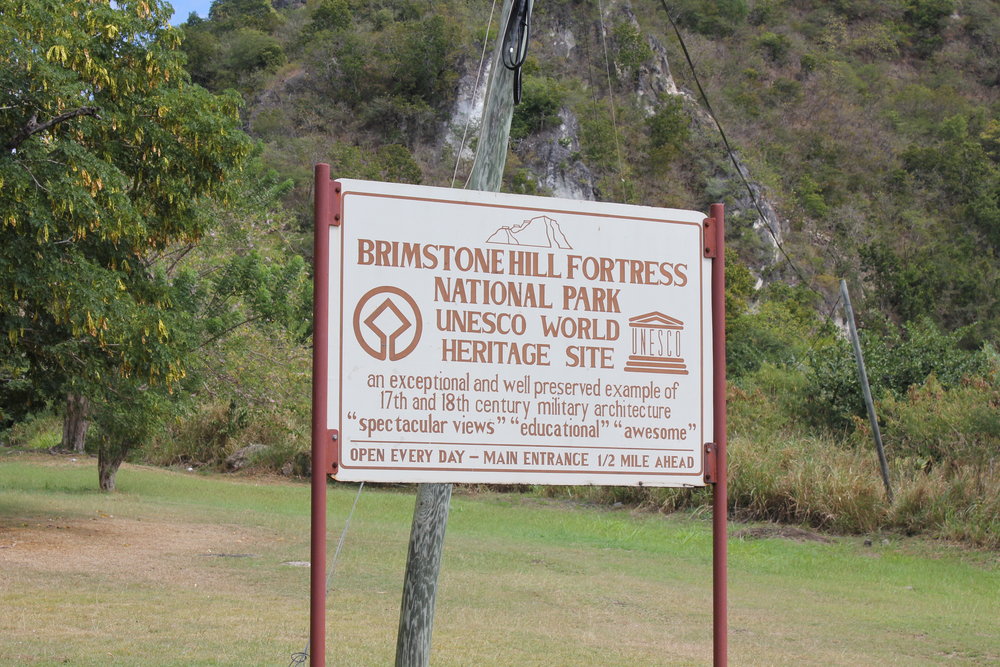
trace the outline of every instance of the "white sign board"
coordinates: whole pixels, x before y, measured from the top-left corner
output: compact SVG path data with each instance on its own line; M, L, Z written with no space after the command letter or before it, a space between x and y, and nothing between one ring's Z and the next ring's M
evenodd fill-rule
M330 226L328 428L340 432L336 479L361 481L703 486L705 442L712 442L711 261L703 258L703 212L688 211L349 180L340 180L340 225Z

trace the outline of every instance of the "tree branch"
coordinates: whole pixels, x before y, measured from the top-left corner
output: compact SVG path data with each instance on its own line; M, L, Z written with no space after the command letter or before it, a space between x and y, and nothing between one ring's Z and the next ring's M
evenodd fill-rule
M228 328L222 332L197 345L194 349L197 350L201 349L222 338L244 325L254 322L262 318L262 315L256 315L246 319L239 323Z
M167 269L166 272L168 276L172 275L175 268L182 259L197 246L193 243L190 243L175 257L170 265Z
M57 124L81 116L92 116L96 118L100 118L98 114L99 109L96 107L80 107L80 108L60 114L42 123L37 123L37 115L32 115L26 126L20 130L17 134L4 145L4 149L7 151L15 150L27 139L34 134L45 131Z

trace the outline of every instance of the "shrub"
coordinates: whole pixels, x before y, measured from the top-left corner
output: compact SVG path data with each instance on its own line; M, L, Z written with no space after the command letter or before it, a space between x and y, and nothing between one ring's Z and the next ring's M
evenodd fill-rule
M272 31L282 23L282 19L272 5L271 0L214 0L209 10L209 18L218 30L231 30L239 28L248 28L264 31Z
M924 57L928 56L941 46L943 39L941 34L946 19L954 10L954 0L908 0L903 17L909 27L914 48L918 54Z
M710 36L727 36L733 34L746 20L749 12L747 2L743 0L680 0L673 3L672 8L681 24L699 33Z
M46 412L32 415L18 422L6 430L0 430L0 446L6 446L33 449L51 449L60 445L62 438L62 420L60 416Z
M233 36L229 53L226 59L227 67L234 74L255 72L259 70L272 71L284 63L286 59L282 48L274 38L259 31L248 29L241 29Z
M620 21L613 26L612 36L616 51L616 64L631 76L633 80L637 80L640 68L653 57L653 50L637 26L630 22Z
M405 146L398 144L387 144L378 149L377 156L380 172L379 176L380 180L392 182L419 184L423 178L421 169L414 159L411 153Z
M948 388L959 386L964 378L975 377L983 372L988 358L986 351L975 352L963 349L960 344L964 332L960 330L952 333L942 332L931 320L926 319L904 325L902 332L891 329L884 335L873 334L864 329L860 335L866 368L875 401L891 396L902 398L911 386L923 384L933 372L941 386ZM850 343L845 338L812 354L810 364L811 417L820 424L842 429L850 426L852 416L864 416L865 409L857 377L856 365Z
M765 32L756 39L756 47L764 52L766 58L778 64L782 64L786 61L788 53L791 48L791 41L786 35L769 32Z
M892 443L894 451L901 455L915 457L921 468L930 468L931 464L943 462L982 465L989 463L1000 453L1000 387L995 372L992 377L969 379L952 389L945 389L933 374L920 386L915 385L902 397L890 396L880 405L886 425L886 439Z
M556 82L549 78L531 75L525 75L523 80L522 99L519 105L515 106L511 120L510 135L511 139L523 139L531 135L560 125L562 121L560 115L565 96L564 92Z
M602 103L595 101L584 103L578 113L580 121L580 142L584 157L592 167L607 167L617 164L614 129L609 109Z
M360 113L363 127L387 141L395 143L404 143L425 138L434 130L436 117L433 109L423 99L398 95L384 95L372 98L361 106Z
M654 165L661 168L666 166L677 154L681 152L690 139L690 129L691 119L684 110L682 101L680 97L669 97L662 102L654 114L647 121L650 139L650 158Z
M766 364L784 367L793 366L805 360L816 337L822 335L819 319L814 308L815 295L804 288L775 284L764 290L753 310L736 311L731 318L727 315L727 369L735 381L754 372Z
M981 547L993 549L1000 547L1000 469L994 465L986 467L939 468L932 471L912 470L898 480L898 488L890 525L909 534L929 533L945 539L958 540Z
M1000 547L1000 472L994 460L974 465L955 460L927 471L915 457L901 456L894 440L890 444L890 473L896 499L892 505L887 502L875 454L868 440L854 433L843 439L823 430L812 430L801 418L811 390L807 373L765 365L728 390L729 442L729 504L731 515L740 520L756 520L798 523L840 533L861 534L896 528L910 534L924 534L990 548ZM688 489L617 487L544 487L544 494L563 495L606 504L620 503L660 511L707 507L712 502L709 488ZM961 397L944 398L944 402L975 402L974 393L983 390L974 382L957 390ZM924 404L916 404L911 413L914 419ZM996 457L996 444L988 448ZM988 400L980 398L979 405L986 405Z
M812 217L818 219L825 218L829 212L829 208L824 198L819 185L816 180L805 174L800 181L799 187L797 191L800 204L807 214Z
M342 30L351 26L352 22L350 5L347 0L321 0L312 13L311 22L308 29L312 31L325 30Z

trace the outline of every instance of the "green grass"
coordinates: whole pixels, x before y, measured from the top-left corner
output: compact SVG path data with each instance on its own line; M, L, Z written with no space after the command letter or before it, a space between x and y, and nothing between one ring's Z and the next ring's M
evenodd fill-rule
M20 454L0 457L0 548L0 620L0 656L17 664L143 665L282 664L305 643L308 626L308 569L283 565L283 561L308 560L309 492L307 484L198 475L124 465L119 475L120 494L98 494L94 461ZM711 658L711 532L706 517L647 515L530 497L482 493L454 497L440 583L432 659L434 665L629 665L706 664ZM733 664L937 664L949 659L964 664L995 664L999 659L1000 580L995 553L969 551L927 541L907 540L865 547L860 538L840 538L830 542L797 542L784 539L730 540L730 653ZM364 490L329 594L329 665L383 665L392 663L403 569L413 504L412 488ZM330 553L355 495L355 487L331 487ZM219 553L252 555L240 558L212 556Z

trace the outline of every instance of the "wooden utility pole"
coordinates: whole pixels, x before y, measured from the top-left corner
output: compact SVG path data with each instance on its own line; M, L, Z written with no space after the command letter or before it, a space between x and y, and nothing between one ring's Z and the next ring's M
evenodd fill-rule
M397 667L426 667L429 663L433 620L438 580L452 488L452 484L420 484L418 489L409 545L401 606L395 663ZM513 105L514 72L506 68L502 61L503 33L513 6L513 0L504 0L497 47L493 57L484 104L479 140L468 187L476 190L499 191L506 158Z
M889 503L893 502L893 495L890 483L887 462L866 370L846 281L843 278L840 282L840 287L845 306L845 312L856 360L858 377L869 418L882 476Z

